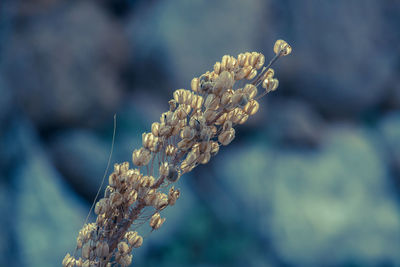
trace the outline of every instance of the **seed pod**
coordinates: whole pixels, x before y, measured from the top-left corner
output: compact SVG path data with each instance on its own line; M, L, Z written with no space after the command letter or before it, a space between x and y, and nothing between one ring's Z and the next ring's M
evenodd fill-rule
M133 204L135 202L136 202L138 195L137 191L134 189L132 189L129 193L127 197L127 203L129 206Z
M137 248L141 246L143 242L143 238L139 235L138 236L137 232L130 231L126 233L125 237L130 245L131 246L135 248Z
M95 210L95 214L99 215L105 213L106 213L109 208L109 203L107 198L103 198L101 199L96 203Z
M116 260L121 266L126 267L130 265L131 265L132 261L132 255L125 254L123 255L119 256L121 257L116 258Z
M207 109L204 113L204 117L207 123L211 123L212 122L217 118L218 114L218 112L216 111Z
M185 151L186 151L191 148L194 142L192 140L186 139L184 139L180 141L177 145L180 150Z
M218 141L223 145L225 146L227 145L234 139L235 135L235 130L232 128L227 131L222 132L218 137Z
M259 53L259 55L256 62L254 66L257 69L259 69L263 66L265 62L265 58L263 54Z
M230 59L229 62L226 67L228 71L232 71L236 66L237 68L237 62L236 58L235 58L231 56L230 55Z
M165 150L166 155L170 157L175 156L176 152L177 152L177 148L175 146L171 145L167 145L166 149Z
M161 123L155 122L154 122L151 127L153 135L158 137L159 136L160 124Z
M189 91L184 89L177 89L173 94L175 101L180 104L190 104L192 96L193 96L192 92Z
M158 193L157 192L156 197L153 203L154 208L158 210L162 210L168 206L168 196L166 194L162 193Z
M194 95L192 98L191 107L194 109L201 109L202 106L204 101L203 97L198 95Z
M292 49L291 47L286 41L282 40L277 40L274 45L274 47L273 49L275 54L280 54L284 56L289 55L291 53Z
M113 208L114 207L121 205L123 201L122 195L118 192L113 192L110 196L110 204Z
M230 89L233 87L234 81L233 77L231 73L227 71L222 71L218 78L217 78L213 89L213 93L216 95L220 95L225 91L228 89Z
M161 218L160 214L158 212L156 213L151 217L149 225L154 229L152 230L156 230L159 229L164 222L165 220L165 218Z
M215 125L221 125L226 121L228 113L225 113L220 116L218 118L215 122Z
M219 74L220 74L221 70L221 63L220 62L216 62L214 65L214 73Z
M235 92L231 89L226 90L223 94L222 94L220 103L223 107L224 106L228 105L231 101L232 97L234 93Z
M232 128L232 121L228 120L223 124L222 130L223 128L223 131L227 131Z
M262 84L262 87L266 89L267 92L275 91L277 88L279 84L279 81L277 79L273 78L268 78L264 80Z
M206 99L204 105L206 109L215 110L217 109L220 102L220 98L218 97L214 94L209 94Z
M199 163L203 164L207 164L209 161L211 157L211 154L209 153L203 153L205 154L201 154L198 160Z
M108 242L102 241L98 241L96 244L96 251L95 249L96 255L97 257L102 258L108 256L109 252L109 247L107 243Z
M137 166L142 166L146 165L150 162L151 156L151 155L150 151L144 148L140 148L139 150L136 149L133 151L132 158L133 163Z
M191 140L193 137L194 139L195 134L196 134L195 130L188 126L185 126L182 130L180 134L180 136L182 139L186 139Z
M254 98L257 94L257 87L254 85L249 83L248 85L247 83L243 89L243 94L244 92L249 100L250 100Z
M246 66L242 68L241 68L236 71L234 76L235 78L233 79L238 80L239 80L243 79L249 75L253 68L252 66Z
M254 67L258 59L259 55L260 54L256 52L252 52L248 59L249 66L250 64L253 68Z
M179 189L176 189L175 191L174 187L171 187L168 194L168 202L170 206L173 206L176 202L180 195L180 193Z
M252 99L246 106L244 106L243 110L246 114L250 115L254 115L258 110L259 108L259 104L256 100Z
M65 267L74 267L75 263L75 258L73 258L68 252L67 254L64 258L62 262L62 266Z
M81 253L83 258L86 259L88 259L90 255L91 247L89 243L87 243L83 245Z
M213 142L215 141L211 142L211 150L210 152L211 156L215 156L219 151L219 146L218 142Z
M199 92L200 86L199 82L199 78L193 78L191 82L191 89L195 92Z
M253 70L252 68L248 75L247 74L245 78L249 80L253 79L257 74L257 70L253 68Z
M122 241L118 243L118 251L122 254L127 254L129 251L129 247L127 243L123 241Z
M243 67L246 62L246 58L245 54L241 53L238 55L238 63L239 67Z

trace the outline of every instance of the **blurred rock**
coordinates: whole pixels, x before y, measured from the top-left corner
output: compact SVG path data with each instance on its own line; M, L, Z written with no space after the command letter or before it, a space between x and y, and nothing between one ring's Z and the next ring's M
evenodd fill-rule
M0 67L7 85L12 88L20 105L35 123L41 126L50 127L78 125L92 126L102 122L119 106L121 94L120 72L124 67L128 48L120 27L104 14L102 9L98 8L94 2L71 2L55 10L51 10L40 15L29 17L29 23L13 29L11 37L5 43L3 54L4 59Z
M382 120L380 124L380 131L383 136L383 140L386 146L386 150L388 151L388 155L387 159L389 163L393 169L394 173L398 178L398 185L400 185L400 111L396 111L386 115Z
M268 132L274 140L282 144L304 146L315 146L319 144L324 128L324 122L320 115L313 110L313 108L306 103L299 100L291 99L285 100L284 98L271 103L268 107L268 118L266 123Z
M375 144L377 137L362 129L339 126L333 126L326 130L325 144L315 151L286 149L276 150L267 145L261 146L257 143L219 155L217 165L226 167L218 169L228 190L232 190L235 194L233 198L240 199L245 205L238 216L249 219L244 221L251 230L255 228L264 238L270 242L278 257L287 263L299 266L334 266L350 264L362 265L373 265L386 264L393 266L400 264L400 207L390 187L389 179L382 153Z
M79 194L90 200L94 199L102 180L104 172L106 168L110 151L111 137L109 142L106 142L101 139L92 132L85 130L72 130L70 131L63 132L52 139L49 144L53 160L56 167L61 173L70 183ZM109 173L113 170L113 164L110 164ZM108 176L106 176L105 183L108 183ZM106 184L102 186L105 188Z
M5 127L6 128L7 123L12 115L11 113L15 107L12 92L5 84L2 76L0 74L0 127L0 137L4 135L2 134L6 131Z
M361 5L356 1L327 1L309 0L300 2L295 0L283 1L274 0L269 7L271 16L265 16L266 24L275 25L273 36L278 36L287 40L293 47L293 53L290 58L279 63L280 67L279 75L291 80L291 90L306 97L315 103L317 107L329 115L347 117L375 107L385 99L388 89L386 85L396 66L396 48L392 45L399 42L398 23L399 3L395 1L379 1L367 0ZM266 37L266 44L270 43L271 39Z
M259 35L259 24L263 15L263 8L264 2L259 0L243 1L236 0L232 1L225 0L211 3L198 1L192 2L181 0L174 1L161 1L156 5L145 6L133 13L126 30L130 33L130 40L135 48L136 54L141 56L140 62L145 61L155 55L158 64L164 67L169 76L174 78L176 88L188 88L192 78L212 69L215 62L220 60L224 54L236 54L256 48L255 36Z
M81 201L62 180L59 174L51 165L50 161L38 142L35 130L28 122L22 121L18 124L15 141L20 143L23 148L20 152L20 160L12 175L13 183L15 187L15 200L14 209L16 214L13 223L17 240L17 249L21 263L19 266L55 266L59 265L66 253L74 250L77 234L83 223L88 207L84 207Z

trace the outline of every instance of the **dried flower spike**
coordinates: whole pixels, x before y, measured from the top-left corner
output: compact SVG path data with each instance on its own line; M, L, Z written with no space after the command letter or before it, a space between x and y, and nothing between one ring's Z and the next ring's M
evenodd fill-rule
M284 40L278 40L274 46L275 57L264 68L265 58L260 52L242 53L236 57L224 55L220 62L216 62L212 70L192 79L190 86L191 90L179 89L174 92L167 111L161 114L159 122L154 122L151 126L151 131L142 135L142 147L133 151L132 156L133 168L126 162L114 165L114 170L109 177L109 183L102 198L96 203L94 211L97 216L96 223L85 224L78 234L76 249L74 255L67 254L62 262L63 267L118 266L129 266L132 262L132 251L142 245L143 237L129 228L134 224L140 224L147 220L153 231L160 228L165 221L160 212L169 206L173 206L180 197L180 191L173 186L183 174L191 171L200 164L207 164L219 151L220 147L229 145L235 138L235 126L244 123L259 110L258 99L277 88L278 84L271 66L279 57L291 54L291 48ZM258 86L265 88L262 93L258 94ZM148 210L152 210L152 215L149 219ZM245 85L239 88L239 84Z

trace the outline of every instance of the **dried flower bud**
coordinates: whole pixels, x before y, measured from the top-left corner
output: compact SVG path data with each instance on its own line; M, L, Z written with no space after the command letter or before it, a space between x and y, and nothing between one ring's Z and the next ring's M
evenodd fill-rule
M234 93L235 92L231 89L226 90L223 94L222 94L220 103L223 107L224 106L228 105L231 101L232 97Z
M153 203L155 209L160 210L162 210L168 206L168 196L165 194L160 192L156 194L156 197Z
M194 109L201 109L202 106L204 101L203 97L198 95L194 95L192 98L191 107Z
M177 106L177 102L173 99L168 102L169 104L169 108L170 106L169 111L173 112L176 108Z
M232 128L227 131L222 132L218 137L218 141L223 145L225 146L227 145L234 139L235 135L235 130Z
M123 241L122 241L118 243L118 251L122 254L127 254L129 251L129 247L127 243Z
M279 84L279 81L277 79L273 78L268 78L264 80L262 84L262 87L266 89L267 92L275 91L277 88Z
M152 230L156 230L159 229L164 222L165 220L165 218L161 218L160 214L158 212L156 213L151 217L149 225L154 229Z
M209 94L207 97L205 102L204 105L206 109L215 110L217 109L220 102L220 98L214 94Z
M177 152L177 148L175 146L171 145L167 145L166 149L165 150L166 155L170 157L175 156L176 152Z
M128 194L127 199L127 203L129 206L133 204L135 202L136 202L138 195L137 191L134 189L132 189Z
M218 114L217 111L212 110L208 109L204 112L204 117L207 123L209 123L215 120L216 119Z
M177 89L173 94L175 101L180 104L188 104L188 106L191 102L191 98L192 100L193 93L188 90L182 89Z
M102 258L108 256L109 252L109 247L107 243L107 242L102 241L98 241L96 244L96 251L95 249L96 255L97 257Z
M171 187L168 194L168 202L170 206L172 206L177 202L175 201L179 198L180 194L180 193L179 189L176 189L175 191L174 187Z
M182 139L186 139L191 140L193 137L194 139L195 134L196 134L195 130L188 126L185 126L182 130L180 134L180 136Z
M151 156L151 155L150 151L144 148L140 148L138 151L137 149L133 151L132 158L133 163L137 166L142 166L146 165L150 162Z
M257 112L259 108L259 104L256 100L252 99L248 104L247 102L247 105L243 107L243 111L247 114L249 115L253 115Z
M74 267L75 263L75 258L73 258L68 252L67 254L64 258L62 262L62 266L65 267Z
M215 156L219 151L219 146L218 142L216 142L212 141L211 144L211 150L210 152L211 156Z
M90 255L91 247L89 243L87 243L83 245L81 253L83 258L86 259L88 259Z
M230 89L233 87L234 81L233 77L231 73L227 71L223 71L219 76L216 81L213 89L213 93L216 95L220 95L221 94L228 89Z
M121 205L123 201L122 195L118 192L113 192L110 196L110 205L114 207Z
M253 67L251 66L245 66L245 67L238 69L235 74L235 80L239 80L243 79L249 75L253 69Z
M253 68L252 70L251 68L251 70L245 78L249 80L254 79L257 74L257 70Z
M159 135L160 127L160 123L156 122L154 122L151 127L153 135L158 137Z
M200 155L198 159L198 162L202 164L207 164L209 161L211 157L211 154L209 153L204 153Z
M214 73L219 74L220 74L221 70L221 63L220 62L216 62L214 65Z
M251 84L246 84L244 88L243 89L243 94L244 92L249 100L250 100L254 98L257 94L258 90L257 92L257 87L255 85Z
M122 266L125 267L131 265L132 261L132 255L125 254L123 255L118 256L120 257L116 257L116 261Z
M199 78L193 78L191 82L191 89L195 92L199 92L200 86L199 82Z
M259 69L263 66L265 62L265 58L263 54L259 53L259 55L256 62L254 66L257 69Z
M143 238L135 232L134 231L130 231L126 233L125 237L131 247L137 248L141 246L143 242Z
M109 208L109 203L107 198L103 198L101 199L96 203L95 210L95 214L99 215L100 214L106 213Z
M280 53L284 56L289 55L291 53L292 49L291 47L286 41L282 40L277 40L274 45L274 47L273 49L275 54L280 54Z

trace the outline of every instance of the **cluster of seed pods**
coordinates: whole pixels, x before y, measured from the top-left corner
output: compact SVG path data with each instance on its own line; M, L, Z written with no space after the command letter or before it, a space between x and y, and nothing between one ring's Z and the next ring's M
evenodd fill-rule
M291 48L284 40L278 40L274 47L275 56L265 68L265 56L258 52L240 54L236 57L225 55L220 62L216 62L212 71L195 78L191 82L191 90L179 89L173 93L173 98L169 102L169 110L162 114L159 122L154 122L151 126L151 131L142 135L142 147L133 151L132 160L135 167L131 169L128 162L115 165L103 198L98 201L95 207L96 222L84 225L77 238L77 246L74 255L67 254L63 261L64 267L81 266L129 266L132 262L132 250L142 245L143 239L137 232L130 229L147 221L153 231L159 229L165 221L160 212L168 206L174 205L181 192L172 185L185 173L189 172L199 165L208 163L218 152L221 146L227 146L235 137L235 126L244 123L259 110L258 99L267 93L276 90L279 81L274 77L274 71L270 66L277 58L290 54ZM238 88L234 85L240 82L245 85ZM258 93L260 87L265 89ZM81 256L75 257L78 251Z

